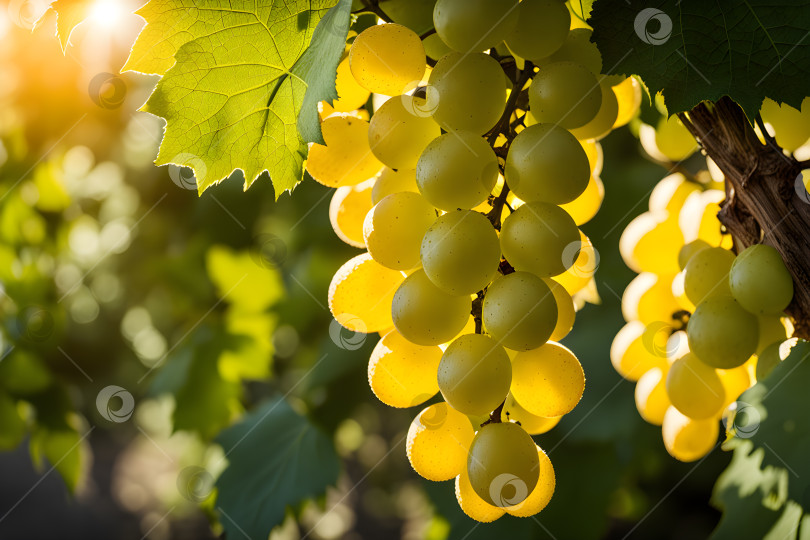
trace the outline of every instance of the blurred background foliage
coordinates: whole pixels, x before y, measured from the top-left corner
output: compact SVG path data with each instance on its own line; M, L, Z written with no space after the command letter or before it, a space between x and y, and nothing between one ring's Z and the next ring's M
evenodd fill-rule
M706 537L720 517L708 504L713 483L731 457L719 450L697 464L679 464L665 453L658 429L641 421L633 403L633 385L617 376L608 359L611 340L621 326L620 293L634 275L621 261L617 245L623 227L645 208L648 193L667 170L642 158L637 141L625 127L603 140L605 199L599 215L583 227L601 255L596 281L603 302L584 307L565 343L582 360L588 382L582 403L553 430L536 438L554 462L558 493L536 520L505 517L491 525L473 523L457 508L451 483L426 483L408 467L403 441L416 410L393 410L378 402L367 385L366 362L378 335L345 336L334 326L325 302L330 279L340 265L358 252L337 239L327 219L331 191L309 179L276 202L269 178L260 179L246 195L236 177L198 198L185 170L153 167L162 127L156 118L137 112L157 79L130 74L116 76L143 21L124 13L139 6L122 3L118 24L87 23L77 28L65 58L52 34L53 20L31 33L30 16L9 5L0 12L0 375L0 538L207 538L269 520L280 523L272 538L541 538ZM96 403L100 391L113 384L135 397L131 418L122 394L106 403Z

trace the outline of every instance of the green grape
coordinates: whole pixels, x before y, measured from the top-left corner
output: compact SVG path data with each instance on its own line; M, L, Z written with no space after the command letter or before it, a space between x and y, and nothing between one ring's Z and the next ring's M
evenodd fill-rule
M389 195L373 207L366 216L363 227L363 235L367 249L373 259L384 266L397 270L406 270L418 267L420 263L420 249L422 238L436 218L436 211L419 193L401 192Z
M406 452L412 467L419 474L430 481L445 481L460 475L466 467L467 455L474 437L474 431L467 416L454 409L445 403L437 403L428 407L419 413L411 424L407 435Z
M674 407L670 407L665 414L662 426L662 435L664 444L667 451L671 456L683 462L691 462L699 459L709 453L717 443L719 432L718 420L714 418L699 420L692 419L682 414Z
M393 169L415 169L419 156L430 142L441 134L440 126L424 111L427 101L422 98L416 98L406 95L390 98L374 113L368 128L368 142L371 152L384 164Z
M610 133L617 118L618 112L618 101L607 79L602 79L599 84L602 95L601 105L598 112L594 118L581 127L572 128L571 132L576 138L581 140L588 139L600 139Z
M397 24L384 24L372 26L361 32L355 39L349 51L349 59L352 74L360 85L371 92L393 96L399 95L413 89L423 77L426 63L425 53L421 40L418 35L407 27Z
M507 184L518 197L527 202L541 201L557 205L573 201L586 190L590 176L590 168L586 152L577 139L564 129L554 124L535 124L520 132L515 138L509 148L505 166L505 176Z
M655 144L657 148L668 160L676 162L684 160L698 149L698 145L695 139L682 123L678 116L673 116L668 119L663 117L659 122L655 131Z
M573 220L565 211L554 205L543 202L531 202L523 205L504 220L500 238L501 249L505 257L515 269L534 273L540 277L549 277L563 273L574 264L581 245L579 232Z
M501 43L515 26L518 20L518 0L437 0L433 15L434 26L442 41L455 50L464 53L482 51L492 48Z
M552 279L548 278L542 279L550 288L555 299L557 310L557 323L549 339L553 341L560 341L572 330L575 319L576 312L573 300L571 296L563 285Z
M602 70L602 60L601 55L595 43L591 41L592 30L584 28L577 28L571 30L566 36L564 41L560 47L552 54L548 57L537 62L541 67L554 62L575 62L585 67L595 75L599 75Z
M587 68L572 62L556 62L543 65L531 84L529 91L530 112L539 123L553 123L567 129L583 126L595 118L600 108L602 100L602 91L596 78Z
M696 305L708 298L722 296L731 296L731 291L729 285L729 273L735 258L732 252L723 248L711 247L700 250L691 257L684 268L684 288L687 298Z
M684 245L679 252L678 257L678 263L681 270L685 270L686 266L693 256L704 249L712 247L708 243L701 239L697 239Z
M514 506L524 502L538 483L540 465L536 446L529 434L518 425L513 423L492 423L484 426L479 430L470 446L467 468L471 485L476 494L489 504L503 508Z
M759 326L759 335L757 349L757 355L766 347L775 342L780 342L787 339L787 330L782 322L781 318L777 316L763 316L758 316Z
M425 273L438 288L452 295L469 295L481 290L495 277L500 261L500 251L497 233L487 218L478 212L466 210L460 210L447 213L438 218L423 236L421 247L421 259Z
M330 284L328 295L329 308L336 320L344 327L355 332L371 333L389 329L392 325L391 306L394 296L394 292L403 280L402 273L384 267L372 259L370 255L363 253L346 262L335 274Z
M376 175L382 167L382 163L370 152L368 137L370 133L370 124L359 118L348 116L332 116L320 123L326 145L312 144L306 163L306 170L316 181L328 187L337 187L355 185Z
M388 195L400 192L419 192L416 182L416 176L415 169L405 169L395 170L385 167L381 172L374 183L371 193L372 204L376 204Z
M380 7L387 16L394 22L406 26L418 34L422 34L433 28L433 13L436 0L379 0Z
M438 61L429 78L428 94L429 102L435 106L433 116L436 122L448 131L466 130L481 136L495 126L505 109L506 87L506 77L499 63L489 55L480 53L464 54L453 52L444 56ZM435 95L431 99L431 91Z
M715 417L721 412L725 401L725 391L717 371L704 363L692 353L688 353L671 364L666 380L666 387L667 395L672 405L685 415L694 419L703 419Z
M482 320L485 330L502 345L513 350L529 350L538 347L547 341L556 327L558 313L555 298L549 286L540 278L528 272L514 272L498 279L488 287L483 304Z
M394 407L410 407L425 402L438 392L437 374L443 351L437 346L422 346L411 343L395 330L390 330L376 345L371 355L368 367L369 384L374 394L385 404Z
M420 191L429 202L436 207L446 211L472 208L486 201L497 182L499 171L497 158L492 148L485 139L473 133L465 131L457 131L445 134L433 140L426 148L419 159L416 171L416 179Z
M505 350L491 337L480 334L466 334L455 339L445 350L438 368L438 385L443 397L454 409L469 415L485 415L499 406L504 400L509 390L512 375L510 359Z
M543 510L551 500L556 486L556 480L554 470L551 461L543 450L538 446L536 446L539 462L539 472L537 485L523 502L505 509L508 514L517 517L531 517Z
M671 405L666 388L666 372L659 368L652 368L639 378L635 388L634 396L637 409L641 417L647 422L654 425L662 425L665 414L667 410Z
M407 340L420 345L438 345L446 342L457 336L469 319L471 305L469 297L449 295L438 288L429 280L423 269L421 269L414 272L403 281L393 296L391 312L394 326Z
M516 354L512 361L512 381L511 392L515 399L529 412L537 416L549 417L560 416L571 411L580 400L584 390L585 380L583 369L576 357L569 349L555 342L549 342L538 348Z
M519 423L523 429L531 435L536 435L545 433L549 431L558 424L562 417L560 416L547 418L534 415L525 410L514 398L510 393L507 397L502 412L502 422L514 421Z
M445 44L437 34L432 34L423 40L423 45L428 57L434 60L438 60L448 53L453 52L453 50Z
M729 282L732 295L745 309L753 313L760 314L778 315L787 308L793 297L793 280L778 251L769 245L761 244L755 244L742 251L735 259L729 272Z
M510 50L519 57L535 61L550 55L561 47L568 36L571 17L563 2L556 0L523 0L518 7L518 19L514 28L506 37L505 41Z
M769 98L764 99L760 112L764 122L770 124L773 129L777 144L791 153L807 142L810 137L810 100L806 97L802 102L800 111L785 103L778 104Z
M698 358L710 366L720 369L729 369L742 365L756 352L759 334L757 317L746 311L732 297L711 297L698 304L688 323L687 332L690 349Z
M798 337L775 342L767 346L760 354L757 360L755 373L757 381L761 381L768 377L774 368L783 361L790 355L792 350L799 342Z
M329 212L330 222L337 236L346 243L354 247L365 248L365 241L363 237L363 222L367 214L372 209L372 202L371 197L372 187L370 182L364 182L355 186L344 186L336 189L330 203Z

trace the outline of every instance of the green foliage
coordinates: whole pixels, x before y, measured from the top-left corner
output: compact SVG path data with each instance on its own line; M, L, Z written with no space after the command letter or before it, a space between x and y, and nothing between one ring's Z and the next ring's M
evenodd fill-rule
M238 424L224 431L217 439L225 451L229 464L215 484L218 490L217 505L224 517L222 523L229 538L245 535L251 538L265 538L270 530L284 520L286 506L296 507L304 500L322 494L328 485L336 483L339 470L339 461L330 440L305 418L295 412L284 398L274 398L250 413Z
M149 24L139 37L125 69L163 75L143 110L164 118L167 122L156 165L175 164L194 169L199 193L230 176L236 168L244 172L245 190L265 171L269 172L277 197L286 190L292 190L302 178L308 140L320 138L316 106L319 101L336 97L334 81L336 69L348 29L350 2L342 0L327 17L327 11L335 5L335 0L290 0L263 5L252 2L228 2L221 0L191 3L180 0L154 0L139 11ZM308 48L313 37L317 38L315 46Z
M756 116L765 96L798 109L807 92L806 80L810 74L810 41L805 40L810 21L810 13L800 0L789 0L775 3L768 0L745 2L714 2L665 0L651 8L640 2L626 3L601 0L595 3L589 22L594 29L592 38L602 54L604 68L608 74L635 74L641 77L652 95L662 91L670 114L687 111L702 101L718 99L727 95L742 107L751 120Z

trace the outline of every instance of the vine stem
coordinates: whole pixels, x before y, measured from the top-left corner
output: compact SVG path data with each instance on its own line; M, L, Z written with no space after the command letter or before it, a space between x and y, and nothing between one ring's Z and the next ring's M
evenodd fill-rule
M380 8L378 0L362 0L364 8L352 13L358 14L357 13L369 12L374 14L382 20L388 23L392 23L394 21Z

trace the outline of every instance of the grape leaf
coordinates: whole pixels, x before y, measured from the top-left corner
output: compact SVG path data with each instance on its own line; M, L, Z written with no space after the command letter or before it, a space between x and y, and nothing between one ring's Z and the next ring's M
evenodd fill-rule
M654 2L611 2L600 0L595 3L589 22L594 29L592 39L602 53L604 69L610 74L639 75L652 94L663 91L669 114L686 111L705 100L716 100L727 95L742 107L750 119L754 118L766 96L798 108L807 93L806 81L810 75L810 12L801 0L752 0L744 2L707 2L696 0L658 0Z
M339 471L339 461L329 438L317 429L305 418L296 413L283 398L275 398L244 417L242 422L222 432L217 439L225 451L229 464L215 484L218 489L217 504L223 515L222 523L228 538L267 538L272 528L284 521L286 506L298 506L303 500L323 494L327 486L336 483Z
M350 20L351 1L347 0L287 0L268 3L216 0L193 2L189 0L153 0L137 12L147 20L147 25L137 40L124 69L164 75L142 110L166 119L166 127L156 164L188 166L194 170L199 193L225 179L236 169L243 170L246 190L264 170L269 172L277 197L286 190L292 190L303 177L303 166L309 141L322 142L317 113L317 102L337 98L335 87L336 68L343 50Z
M56 31L63 53L65 53L69 42L70 37L75 27L79 25L87 16L93 4L93 0L54 0L46 12L35 24L35 27L39 25L42 20L49 11L53 11L56 15Z

